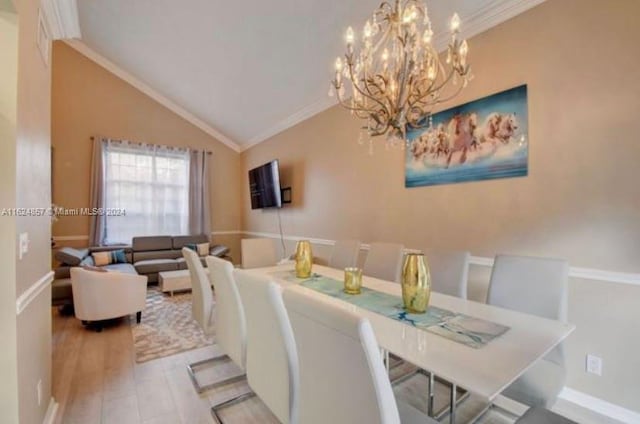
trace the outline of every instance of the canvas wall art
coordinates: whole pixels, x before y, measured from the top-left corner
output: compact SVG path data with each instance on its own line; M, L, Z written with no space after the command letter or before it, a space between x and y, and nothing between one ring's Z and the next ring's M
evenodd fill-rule
M405 187L413 187L524 176L528 174L528 131L527 86L523 85L431 115L432 124L425 128L407 131L408 146L405 161Z

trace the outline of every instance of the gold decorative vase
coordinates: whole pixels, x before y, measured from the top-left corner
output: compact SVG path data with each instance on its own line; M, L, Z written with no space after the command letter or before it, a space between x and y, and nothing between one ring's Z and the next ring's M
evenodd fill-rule
M295 262L295 269L297 278L308 278L311 276L312 264L312 251L310 242L307 240L299 240L296 245Z
M343 271L345 272L344 279L344 292L353 295L361 293L362 281L362 269L355 267L348 267Z
M423 254L414 253L410 253L405 256L402 275L402 291L404 307L409 313L424 313L428 307L431 290L431 279L428 267Z

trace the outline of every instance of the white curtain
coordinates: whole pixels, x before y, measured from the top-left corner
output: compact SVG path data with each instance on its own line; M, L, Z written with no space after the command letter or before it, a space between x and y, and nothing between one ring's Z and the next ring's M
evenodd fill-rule
M113 140L103 140L104 192L104 206L107 210L103 244L130 244L133 236L158 235L174 235L187 234L189 229L189 172L190 154L188 149L175 148ZM118 211L123 211L124 215L119 215Z

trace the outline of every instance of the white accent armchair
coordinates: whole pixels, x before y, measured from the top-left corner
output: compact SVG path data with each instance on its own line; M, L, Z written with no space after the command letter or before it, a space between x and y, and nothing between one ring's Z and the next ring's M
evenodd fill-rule
M141 319L141 315L146 303L147 277L128 273L91 271L80 268L73 268L70 270L75 312L75 316L84 323L105 320L125 316L136 312L138 324ZM96 331L102 330L99 321L96 325Z

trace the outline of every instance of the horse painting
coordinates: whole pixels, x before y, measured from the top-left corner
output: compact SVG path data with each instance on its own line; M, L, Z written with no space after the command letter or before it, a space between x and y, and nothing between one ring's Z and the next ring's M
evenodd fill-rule
M428 121L428 128L408 129L407 136L409 147L406 152L405 183L407 187L528 175L528 150L527 133L528 129L527 86L521 86L431 115Z

